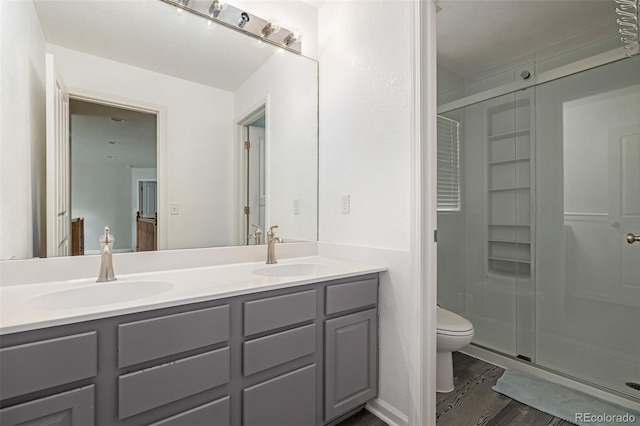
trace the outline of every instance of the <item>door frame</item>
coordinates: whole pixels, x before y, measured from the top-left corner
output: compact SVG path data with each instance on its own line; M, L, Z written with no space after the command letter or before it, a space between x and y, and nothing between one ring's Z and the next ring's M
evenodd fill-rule
M270 169L270 150L269 143L271 130L270 119L270 94L261 98L243 113L238 115L235 120L235 138L236 142L234 147L236 172L235 185L235 207L233 216L234 238L235 245L245 245L249 226L246 222L246 218L244 214L244 207L246 203L247 194L246 163L244 144L247 136L245 130L247 126L261 116L265 117L265 196L266 200L265 213L265 224L269 224L269 210L268 205L270 197L270 179L269 175Z
M156 159L157 203L157 213L159 218L157 227L158 231L158 250L164 250L168 248L168 229L167 188L168 184L167 173L167 110L166 106L148 103L143 101L102 93L75 87L67 87L70 100L75 100L88 102L156 115L156 148L157 150Z

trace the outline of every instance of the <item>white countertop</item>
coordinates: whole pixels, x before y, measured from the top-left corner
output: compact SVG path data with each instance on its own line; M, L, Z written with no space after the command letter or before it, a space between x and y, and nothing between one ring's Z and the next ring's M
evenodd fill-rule
M95 278L19 285L4 286L0 287L0 335L13 333L85 321L228 297L337 279L378 272L387 271L386 267L347 262L315 256L281 260L277 265L267 265L263 262L243 263L123 275L117 275L117 264L116 269L117 282L96 283ZM115 291L126 291L126 284L136 282L159 282L171 284L168 289L159 294L149 296L139 295L135 299L122 302L69 308L64 306L66 292L62 293L61 302L58 306L53 297L44 304L42 296L46 297L53 293L72 291L79 288L111 285ZM264 276L253 274L255 270L291 264L318 264L322 267L312 274L292 276Z

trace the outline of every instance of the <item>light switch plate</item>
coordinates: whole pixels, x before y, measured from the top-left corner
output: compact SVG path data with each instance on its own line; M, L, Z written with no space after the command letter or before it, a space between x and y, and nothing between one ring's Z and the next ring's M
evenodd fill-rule
M294 201L293 199L293 214L295 215L299 215L300 213L300 201L299 199L295 199Z
M170 203L169 208L170 206L170 214L173 215L178 215L179 213L179 204L177 203Z
M350 196L351 195L347 194L346 195L342 195L341 200L341 213L344 214L350 214Z

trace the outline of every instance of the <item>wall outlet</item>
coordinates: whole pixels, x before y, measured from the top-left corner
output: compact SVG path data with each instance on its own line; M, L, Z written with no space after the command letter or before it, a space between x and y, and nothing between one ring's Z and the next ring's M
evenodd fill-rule
M341 200L341 213L344 214L350 214L350 196L351 195L347 194L346 195L342 195Z
M177 203L171 203L169 204L170 210L170 214L173 215L178 215L179 213L179 204Z
M293 199L293 214L295 215L299 215L300 213L300 201L299 199L295 199L294 201Z

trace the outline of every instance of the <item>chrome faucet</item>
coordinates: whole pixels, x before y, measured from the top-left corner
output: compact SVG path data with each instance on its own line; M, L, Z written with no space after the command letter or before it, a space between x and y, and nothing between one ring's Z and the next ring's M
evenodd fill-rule
M105 282L117 280L114 273L112 258L113 245L115 238L110 232L109 227L104 227L104 234L99 237L99 241L101 246L101 261L99 274L97 282Z
M262 238L263 232L259 226L254 224L251 224L251 226L256 228L256 230L248 235L248 239L251 240L251 239L255 240L255 245L261 245L262 243Z
M279 227L276 225L271 227L267 233L267 257L266 264L276 264L277 262L275 254L275 243L281 243L285 241L279 237L275 237L275 233L273 230Z

